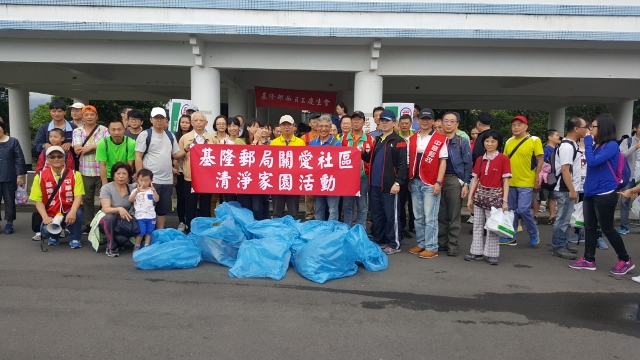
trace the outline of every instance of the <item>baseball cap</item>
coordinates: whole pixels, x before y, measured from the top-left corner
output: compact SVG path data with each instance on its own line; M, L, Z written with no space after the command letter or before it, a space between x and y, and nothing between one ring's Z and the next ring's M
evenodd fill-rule
M520 121L527 125L528 125L528 121L526 117L521 115L517 115L519 116L516 116L511 119L511 123L513 123L515 121Z
M76 102L75 104L74 102L72 106L71 104L71 108L80 109L81 109L86 105L80 102Z
M193 104L190 104L186 106L185 111L192 111L196 112L200 110L198 108L197 106Z
M85 105L82 109L82 113L91 112L97 113L97 109L92 105Z
M384 110L380 115L380 119L384 119L392 121L394 121L396 120L396 116L393 111L389 110Z
M293 124L295 123L293 118L289 115L285 115L280 118L279 124L282 124L286 122Z
M154 107L151 112L150 117L152 117L152 118L157 116L160 115L166 118L167 115L165 109L160 107Z
M433 119L435 118L433 110L428 108L422 108L424 109L420 110L418 117L420 119L425 118L429 118Z
M51 146L47 149L46 154L47 156L53 152L55 152L57 151L63 154L65 154L65 152L62 147L58 146Z
M361 117L359 118L365 119L365 116L363 112L361 111L356 111L354 112L353 112L351 116L352 118L357 117Z

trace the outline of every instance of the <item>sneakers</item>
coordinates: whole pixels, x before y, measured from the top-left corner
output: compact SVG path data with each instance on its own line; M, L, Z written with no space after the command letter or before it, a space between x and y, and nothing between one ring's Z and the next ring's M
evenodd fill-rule
M426 259L430 259L434 258L438 256L438 252L434 252L427 250L423 250L419 255L420 258Z
M82 234L89 234L91 229L90 226L86 225L85 225L83 229Z
M57 239L50 238L48 241L48 245L51 246L55 246L59 245L59 240Z
M12 234L14 233L14 229L13 224L9 223L8 222L5 226L4 233L7 234Z
M574 234L574 236L569 239L568 242L571 243L577 243L581 240L580 237L579 232L578 234Z
M574 254L578 253L578 248L575 247L568 244L567 244L566 248L570 253Z
M611 273L615 275L624 275L628 273L631 270L635 268L635 266L631 260L630 258L627 262L620 260L619 259L615 267L610 270Z
M472 215L468 218L467 223L472 224L473 224L474 218L474 216Z
M523 231L523 227L520 225L518 225L517 232L522 232Z
M590 262L583 258L580 258L580 259L573 263L569 264L569 267L574 269L595 270L596 270L596 264L594 260L594 262Z
M604 241L602 237L599 237L597 240L597 248L603 250L607 250L609 248L605 241Z
M514 237L513 239L507 238L500 238L499 240L499 244L502 245L508 245L513 246L518 245Z
M457 257L458 255L458 250L452 248L447 251L447 256L453 257Z
M119 257L119 253L117 249L111 250L107 248L106 253L107 256L112 257Z
M498 257L485 257L486 261L491 265L498 265Z
M640 276L635 276L637 277L632 277L631 280L633 280L635 282L640 283Z
M181 232L185 232L186 228L186 225L182 222L180 222L178 226L177 230Z
M33 241L41 241L41 233L39 232L37 232L32 238Z
M419 254L425 250L425 249L418 246L412 247L409 251L410 254Z
M140 250L141 249L141 245L139 244L135 245L134 246L133 253L134 251L134 253Z
M63 229L60 233L59 236L59 238L65 238L67 233L69 232L64 228Z
M384 248L383 251L385 254L390 255L401 252L401 249L398 248L398 249L391 247L388 246Z
M483 255L481 255L467 254L466 256L465 254L464 260L469 261L481 260L483 259Z
M71 240L69 244L70 244L71 249L75 249L83 247L82 246L81 242L78 240Z
M554 256L557 256L561 258L572 260L574 260L578 257L576 255L565 248L561 248L557 249L552 249L551 253L553 257Z
M554 217L550 217L548 220L548 224L550 225L554 225L556 218Z
M540 242L540 240L539 235L536 235L530 238L529 246L530 245L532 247L536 247Z
M628 234L629 233L629 229L625 227L621 227L620 231L619 229L618 232L619 234L624 235Z

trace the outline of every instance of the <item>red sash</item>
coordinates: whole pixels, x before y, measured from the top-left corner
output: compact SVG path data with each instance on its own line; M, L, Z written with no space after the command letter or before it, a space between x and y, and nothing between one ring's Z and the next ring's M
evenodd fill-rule
M439 153L441 149L448 141L447 137L437 132L433 132L420 161L420 169L419 178L425 183L433 186L436 182L438 174L440 161L439 160ZM419 132L417 132L409 138L409 179L413 179L416 175L417 159L417 145L419 137Z

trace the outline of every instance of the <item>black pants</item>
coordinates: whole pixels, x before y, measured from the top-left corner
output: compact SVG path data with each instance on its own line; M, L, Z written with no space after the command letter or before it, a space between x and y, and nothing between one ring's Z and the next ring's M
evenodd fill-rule
M4 198L5 214L5 219L11 224L16 218L15 195L17 188L17 183L14 179L14 181L4 182L0 182L0 201ZM0 215L0 221L2 218Z
M413 213L411 194L409 193L408 185L401 187L399 194L399 209L398 207L399 214L400 230L404 230L407 225L409 230L414 230L415 228L414 223L415 217ZM406 205L408 201L408 225L407 222L407 214Z
M272 195L273 205L273 218L281 218L285 216L284 209L286 204L287 210L287 215L291 215L295 220L299 219L298 212L299 214L299 207L300 195Z
M371 202L369 208L371 209L372 221L374 225L372 233L374 241L381 244L385 242L387 246L397 249L400 248L402 239L398 213L399 203L399 194L392 195L388 192L383 192L381 187L372 186L370 190L371 198Z
M177 176L176 193L177 201L176 210L179 218L179 222L186 223L186 219L185 214L186 216L185 197L185 182L183 173Z
M610 194L585 197L583 210L585 227L585 249L584 258L588 261L595 262L595 256L598 236L597 227L599 225L602 232L606 237L618 256L618 259L627 262L629 258L621 236L614 227L614 216L619 197L618 193L614 191Z
M107 240L107 245L108 249L113 250L117 248L124 248L126 242L130 240L130 238L116 233L114 231L116 223L116 214L106 214L99 222L99 230L104 233Z
M191 182L185 180L184 184L185 204L185 216L186 224L190 227L191 222L196 216L203 217L211 217L211 202L212 194L200 193L191 193Z

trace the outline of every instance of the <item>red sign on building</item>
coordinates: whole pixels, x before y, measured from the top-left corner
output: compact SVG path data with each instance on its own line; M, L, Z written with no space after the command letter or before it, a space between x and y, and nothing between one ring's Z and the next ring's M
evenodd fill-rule
M195 192L202 193L263 194L289 195L354 196L359 194L360 187L361 153L356 147L318 146L257 146L206 144L198 144L190 148L190 161L192 176L192 186Z
M337 92L332 92L312 91L274 88L255 86L255 95L256 107L261 107L272 106L286 108L292 108L304 110L308 110L314 112L333 113L335 109L337 96Z

